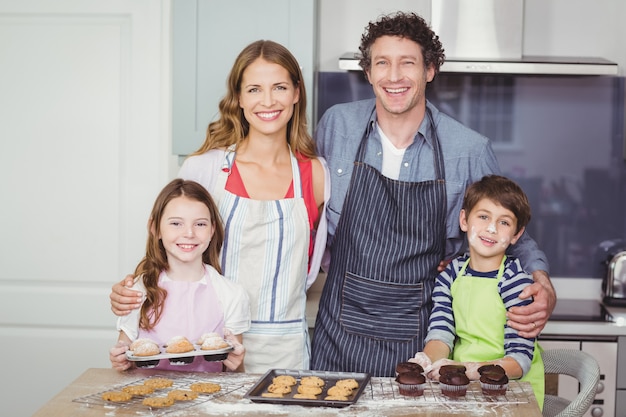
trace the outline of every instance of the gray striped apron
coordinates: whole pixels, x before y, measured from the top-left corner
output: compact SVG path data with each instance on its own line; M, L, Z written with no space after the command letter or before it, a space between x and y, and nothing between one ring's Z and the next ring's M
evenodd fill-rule
M430 122L434 151L435 180L420 182L410 182L394 180L383 176L379 171L363 162L369 128L365 131L358 150L349 188L342 210L331 252L331 263L321 298L313 338L311 368L319 370L367 372L374 376L393 376L396 364L409 358L422 349L432 304L431 296L439 262L443 259L445 250L446 194L443 158L432 117L428 108L426 114Z

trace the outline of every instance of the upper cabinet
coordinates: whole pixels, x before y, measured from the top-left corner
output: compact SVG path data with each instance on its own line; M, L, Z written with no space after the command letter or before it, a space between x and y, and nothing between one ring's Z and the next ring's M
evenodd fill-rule
M315 50L316 0L238 0L233 2L209 0L177 0L172 2L172 130L172 153L185 156L198 149L203 142L208 123L218 117L218 104L225 93L227 76L239 52L248 44L259 39L273 40L287 47L297 59L302 69L307 92L308 122L312 125L314 60Z

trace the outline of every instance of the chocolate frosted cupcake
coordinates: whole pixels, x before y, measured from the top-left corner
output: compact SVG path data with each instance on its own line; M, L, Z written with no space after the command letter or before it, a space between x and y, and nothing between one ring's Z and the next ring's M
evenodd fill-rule
M424 375L418 372L412 371L408 371L397 374L396 381L399 387L399 391L401 395L410 396L419 396L423 395L426 382Z
M465 375L466 368L461 365L443 365L439 371L440 376L439 379L439 384L442 394L449 397L456 397L465 396L466 394L469 383L469 378Z
M505 395L508 387L508 378L503 368L498 365L484 365L478 369L480 376L480 382L483 394L485 395L492 396Z
M401 373L408 372L412 372L423 373L424 371L421 365L418 364L413 362L407 362L409 361L405 362L398 363L395 369L397 375Z

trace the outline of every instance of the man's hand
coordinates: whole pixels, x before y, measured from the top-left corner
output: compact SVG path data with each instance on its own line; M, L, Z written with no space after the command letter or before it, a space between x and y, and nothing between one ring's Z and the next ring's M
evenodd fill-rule
M133 275L127 275L124 280L112 286L112 291L110 295L111 309L116 316L124 316L130 313L130 311L140 307L143 300L143 293L129 289L133 285L134 281Z
M525 299L532 296L534 300L530 305L519 307L512 307L507 314L507 324L514 329L518 331L520 336L528 338L534 338L538 336L545 326L556 304L556 294L549 277L545 271L536 271L532 273L535 282L523 290L519 297Z

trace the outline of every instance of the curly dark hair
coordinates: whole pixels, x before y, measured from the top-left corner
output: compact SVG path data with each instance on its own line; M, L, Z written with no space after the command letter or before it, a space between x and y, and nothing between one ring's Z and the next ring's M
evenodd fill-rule
M425 67L433 65L436 75L445 59L444 50L438 36L434 32L423 18L414 13L397 12L380 17L377 21L371 22L365 27L365 31L361 38L361 44L359 48L362 56L359 63L362 68L365 72L369 72L371 65L371 46L377 39L383 36L396 36L413 40L421 46Z

